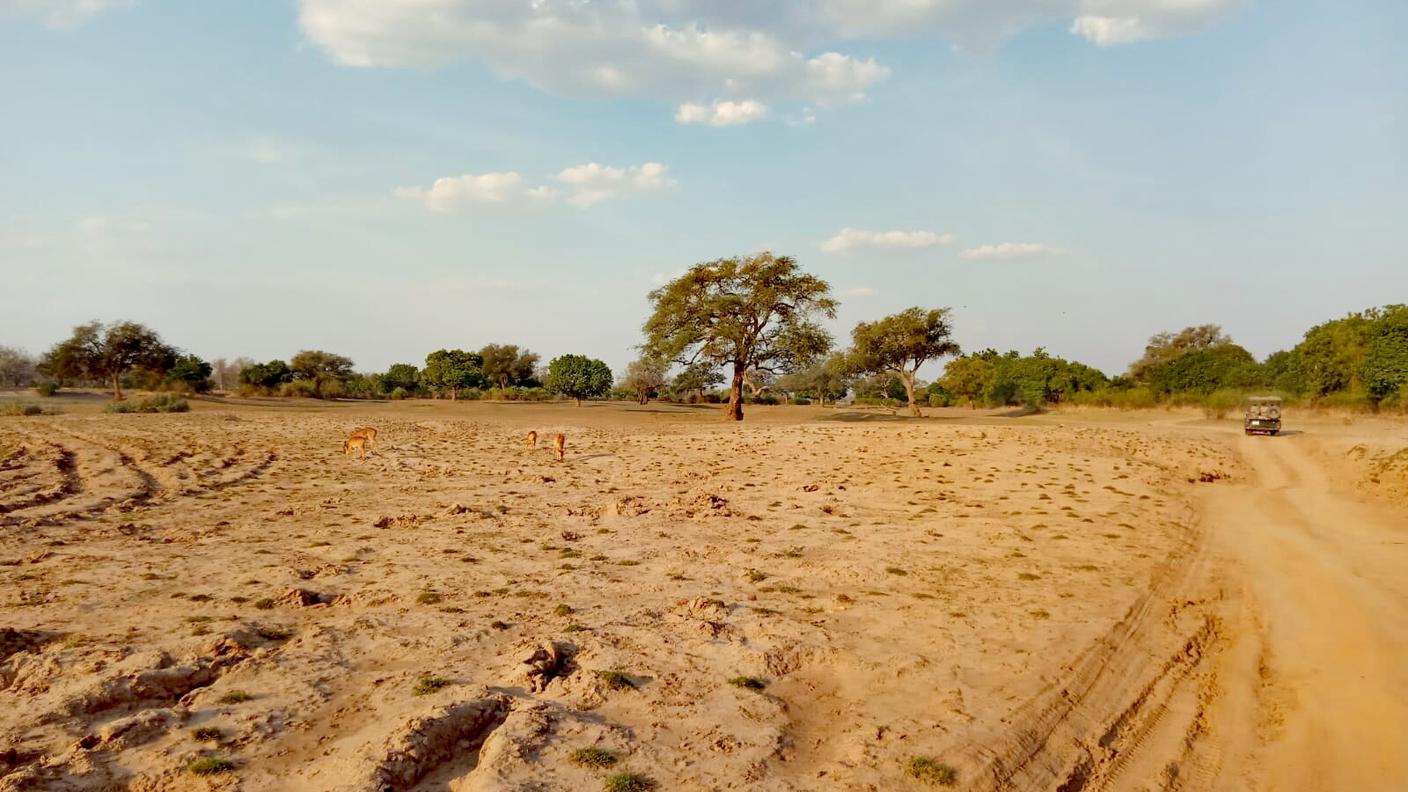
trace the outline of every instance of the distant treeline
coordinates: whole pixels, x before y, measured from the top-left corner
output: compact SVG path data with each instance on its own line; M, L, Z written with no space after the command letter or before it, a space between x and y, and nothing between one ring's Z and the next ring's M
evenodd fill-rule
M375 399L417 398L531 400L600 398L730 403L730 417L742 418L741 403L854 401L899 406L1016 406L1071 405L1145 407L1161 404L1197 404L1226 410L1252 390L1325 406L1408 411L1408 306L1392 305L1362 311L1312 327L1297 345L1259 361L1214 324L1155 335L1125 373L1112 377L1088 365L1056 357L1039 348L1029 355L988 349L963 355L952 340L948 310L914 308L855 327L849 348L834 351L832 337L805 316L835 312L825 283L798 272L791 259L766 255L701 264L650 296L657 309L646 326L645 354L615 377L604 362L582 355L563 355L542 366L538 354L512 344L487 344L474 351L443 349L427 354L423 364L399 363L382 372L356 372L351 358L320 350L301 351L287 360L218 359L210 363L164 342L155 331L133 322L83 324L37 360L9 347L0 347L0 385L38 388L43 395L65 386L102 386L120 399L123 389L196 393L216 390L250 396ZM920 365L952 356L939 380L925 383L916 377ZM734 327L754 348L744 349L727 332ZM758 314L739 298L753 288ZM780 288L792 289L794 303L777 302Z

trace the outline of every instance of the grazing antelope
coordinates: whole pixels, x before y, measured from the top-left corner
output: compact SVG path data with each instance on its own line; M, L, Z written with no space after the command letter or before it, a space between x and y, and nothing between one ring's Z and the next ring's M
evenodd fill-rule
M565 456L565 445L566 441L565 434L561 433L557 433L554 440L554 446L560 462L563 461Z
M378 433L376 429L372 427L365 427L356 429L350 436L355 437L361 436L367 438L367 446L369 449L374 448L377 442L377 437Z
M536 446L538 435L535 430L530 430L526 436L526 445L530 448L536 448Z
M354 434L344 441L343 450L344 455L350 455L355 448L359 453L359 458L365 460L366 452L368 445L368 436L360 434Z

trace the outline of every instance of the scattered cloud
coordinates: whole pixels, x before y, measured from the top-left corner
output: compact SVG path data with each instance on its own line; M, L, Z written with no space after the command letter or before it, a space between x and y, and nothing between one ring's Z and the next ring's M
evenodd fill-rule
M535 0L299 0L301 29L308 40L339 64L371 68L434 68L465 61L483 63L504 79L520 80L555 94L600 97L654 97L677 105L679 121L723 126L757 120L756 108L742 109L750 103L786 111L784 120L798 107L829 108L861 100L892 71L871 57L838 51L840 45L870 46L886 39L939 39L961 50L985 49L1030 27L1068 22L1072 33L1101 46L1185 33L1205 27L1247 0L810 0L804 3L722 3L717 0ZM109 3L118 0L67 0L68 4Z
M964 250L960 255L964 260L1004 260L1052 255L1061 252L1056 248L1044 244L1030 243L1004 242L1004 243L982 245Z
M924 248L951 244L955 237L949 233L938 233L930 231L870 231L847 227L819 245L822 251L828 253L839 253L862 248Z
M726 100L716 100L710 105L687 103L681 105L675 117L676 122L683 124L705 124L716 127L736 126L746 124L766 118L769 112L767 105L755 100L732 101Z
M4 0L0 5L0 20L9 17L34 18L39 20L47 27L58 30L72 29L109 10L133 5L134 0Z
M525 208L552 206L562 200L571 205L585 208L613 199L665 190L675 186L676 182L667 175L667 168L659 162L621 168L592 163L568 167L552 177L555 184L529 184L520 173L511 171L437 178L428 188L416 186L396 188L393 193L396 197L416 201L433 211L447 213L479 206L495 206Z
M611 167L593 163L571 167L560 172L555 179L572 190L567 203L586 208L607 200L635 194L658 192L674 187L677 183L667 175L665 165L652 162L626 168Z

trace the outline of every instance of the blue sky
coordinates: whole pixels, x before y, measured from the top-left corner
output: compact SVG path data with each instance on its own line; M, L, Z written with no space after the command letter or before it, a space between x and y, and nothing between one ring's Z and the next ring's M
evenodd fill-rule
M819 0L765 5L686 0L526 3L507 0L308 0L264 3L157 0L0 0L0 343L40 352L84 320L134 318L202 357L286 357L305 347L347 353L366 371L421 358L436 348L516 341L545 355L591 353L619 369L633 356L651 287L695 262L771 247L831 281L843 301L834 332L911 305L953 307L962 346L1050 350L1118 373L1157 331L1214 321L1259 356L1292 345L1310 325L1371 305L1408 301L1408 54L1408 4L1386 0L1333 4L1294 0Z

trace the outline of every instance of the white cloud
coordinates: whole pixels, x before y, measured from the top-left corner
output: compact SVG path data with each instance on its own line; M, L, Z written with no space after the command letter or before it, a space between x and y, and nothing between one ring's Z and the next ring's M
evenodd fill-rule
M878 294L877 290L871 287L854 287L839 291L839 296L846 297L868 297Z
M398 188L392 192L396 197L419 202L432 211L447 213L477 206L540 207L552 205L562 199L575 206L586 208L611 199L665 190L675 186L676 182L667 175L667 168L658 162L622 168L590 163L565 168L552 178L561 186L530 185L522 175L514 171L444 177L435 180L428 188L416 186Z
M809 0L805 2L722 2L711 0L300 0L300 24L305 36L337 62L351 66L433 68L464 60L485 64L504 79L522 80L547 91L574 96L648 96L676 104L683 123L706 123L717 114L703 111L705 101L766 104L774 109L804 105L826 108L861 100L891 69L871 58L833 50L848 41L865 46L887 39L940 39L962 50L984 49L1028 28L1055 23L1069 23L1072 33L1102 46L1196 31L1247 0Z
M732 101L726 100L715 100L712 105L685 103L680 106L674 119L680 124L706 124L717 127L742 125L766 118L769 112L767 105L755 100Z
M131 6L135 0L2 0L0 4L0 19L9 16L37 18L46 26L52 29L71 29L110 9Z
M1002 243L982 245L964 250L960 254L961 258L968 260L1003 260L1051 255L1059 252L1058 248L1036 243L1027 243L1006 242Z
M878 232L851 228L844 228L835 235L821 244L820 249L827 253L838 253L861 248L923 248L951 244L954 240L954 235L947 233L942 234L930 231L890 231Z

